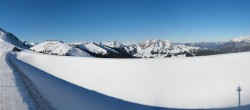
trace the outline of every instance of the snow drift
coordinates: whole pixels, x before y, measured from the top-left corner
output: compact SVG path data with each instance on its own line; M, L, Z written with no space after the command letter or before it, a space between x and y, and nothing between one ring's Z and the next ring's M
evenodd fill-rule
M243 53L220 55L204 57L184 58L160 59L107 59L89 58L57 56L43 55L39 55L28 52L21 52L18 56L19 59L49 74L72 83L81 87L96 91L103 94L113 97L131 102L147 105L154 106L176 108L212 108L231 107L237 105L237 96L236 87L239 83L243 88L242 95L242 105L250 104L250 85L249 80L250 76L248 67L250 64L250 52Z
M94 91L88 90L82 87L73 84L59 78L55 77L48 73L18 59L16 59L14 55L10 54L8 54L8 58L9 58L11 63L14 68L24 79L29 91L27 91L39 106L40 107L36 109L42 109L51 110L55 109L62 110L80 110L84 109L89 110L156 110L154 109L161 110L175 110L177 109L164 108L149 106L137 104L114 98L98 93Z

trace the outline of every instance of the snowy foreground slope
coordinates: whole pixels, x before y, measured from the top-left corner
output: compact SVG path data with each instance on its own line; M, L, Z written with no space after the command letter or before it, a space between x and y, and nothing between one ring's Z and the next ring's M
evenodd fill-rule
M161 59L108 59L88 58L76 57L54 56L40 54L36 54L31 52L22 52L17 55L18 59L12 58L12 61L33 81L45 98L49 100L55 107L63 108L75 104L76 107L80 106L81 104L95 102L104 106L105 104L112 108L116 109L116 107L130 107L135 110L139 109L154 109L149 106L156 106L170 108L188 108L192 109L197 108L220 108L237 106L237 96L236 87L239 83L243 89L242 94L242 105L246 105L250 104L250 85L249 81L250 75L249 71L250 59L250 52L242 53L221 55L202 57L183 58ZM92 90L110 96L118 99L109 98L106 96L100 95L99 99L95 96L95 92L90 92L90 94L86 94L85 98L90 97L88 101L84 101L78 96L83 96L80 91L86 91ZM54 76L61 79L53 80L50 75ZM104 100L105 98L112 100L114 104ZM43 84L41 80L46 80L47 83ZM70 99L64 102L59 99ZM72 102L69 100L79 100L79 101ZM126 101L117 101L119 98ZM137 105L139 104L148 105L148 106ZM73 84L68 83L63 80L73 83ZM59 105L64 103L67 105ZM54 85L56 88L52 89ZM86 88L90 90L82 89Z
M8 54L10 55L11 62L14 64L14 68L18 70L23 76L25 76L31 80L27 81L28 85L32 85L31 88L37 88L38 92L38 94L42 95L46 101L51 102L47 105L41 105L43 106L41 107L50 105L54 108L46 109L47 110L51 110L55 109L62 110L175 110L177 109L163 108L150 106L133 103L118 99L101 94L94 91L90 90L84 88L65 81L63 80L50 75L50 74L17 59L12 55ZM41 100L38 100L34 99L39 102ZM28 84L31 83L33 84ZM42 108L37 108L40 109Z
M0 28L0 41L5 42L9 44L15 45L16 46L22 48L28 49L28 46L24 43L21 41L16 37L12 34L8 32L7 32Z
M0 88L0 110L27 110L28 108L29 102L24 98L28 95L22 92L24 91L20 89L21 81L20 82L18 75L17 77L17 73L10 68L7 61L6 55L14 46L10 44L3 42L0 38Z

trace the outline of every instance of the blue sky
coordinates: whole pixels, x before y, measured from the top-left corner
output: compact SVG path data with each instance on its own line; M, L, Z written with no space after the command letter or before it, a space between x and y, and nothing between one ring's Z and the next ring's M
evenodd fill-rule
M226 41L234 37L250 35L250 0L1 0L0 7L0 27L7 31L11 32L22 40L39 42L50 39L53 40L55 39L67 42L82 41L92 42L93 41L109 41L114 40L124 42L139 42L150 39L158 39L167 40L175 42L186 42L209 41Z

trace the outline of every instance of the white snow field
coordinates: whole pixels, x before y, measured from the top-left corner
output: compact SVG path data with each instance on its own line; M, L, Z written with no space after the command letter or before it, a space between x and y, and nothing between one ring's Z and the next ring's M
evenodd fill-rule
M94 91L90 90L84 88L65 81L65 80L60 79L49 74L35 67L15 58L15 56L11 54L8 54L9 58L12 63L14 68L20 73L20 75L24 77L23 79L26 80L25 85L29 85L30 90L34 91L33 89L37 90L37 92L32 94L35 99L34 100L39 102L40 100L41 99L36 97L37 94L42 96L45 101L50 103L40 105L40 107L44 107L40 110L51 110L55 109L62 110L175 110L177 109L163 108L150 106L133 103L118 99L101 94ZM50 108L44 108L47 106L52 107Z
M103 54L101 55L107 54L107 50L104 49L92 43L88 43L88 44L78 46L80 47L78 48L85 50L98 54Z
M250 52L201 57L183 58L159 59L112 59L90 58L77 57L57 56L46 55L33 53L25 50L17 55L17 59L13 58L12 60L33 82L41 93L54 107L59 109L73 105L79 107L84 104L93 102L97 104L105 104L111 107L124 107L128 110L128 107L119 105L117 101L113 101L117 104L106 104L110 101L101 100L106 98L95 99L93 94L83 98L89 97L88 101L81 99L83 94L79 93L78 89L82 90L84 88L95 91L105 95L131 102L145 105L172 108L186 108L190 109L201 108L220 108L237 106L238 98L236 87L239 83L243 89L241 96L242 105L250 104L250 82L249 84L250 74L249 68L250 62ZM61 79L54 80L50 77L46 77L46 74L54 76ZM71 86L70 82L80 87ZM68 82L62 82L62 79ZM66 98L66 102L62 101ZM61 104L65 102L65 106ZM89 91L84 89L83 91ZM100 101L103 103L98 103Z

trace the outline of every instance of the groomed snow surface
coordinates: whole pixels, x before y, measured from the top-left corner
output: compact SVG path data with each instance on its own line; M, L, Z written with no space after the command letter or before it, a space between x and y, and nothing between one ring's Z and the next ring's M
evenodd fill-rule
M135 110L140 109L157 109L151 106L155 106L169 108L186 108L190 109L205 108L220 108L237 106L238 97L237 94L236 87L239 83L243 89L241 96L242 105L246 105L250 104L250 85L249 81L250 75L249 71L250 59L250 52L243 53L219 55L203 57L183 58L161 59L110 59L90 58L76 57L56 56L37 54L27 51L18 54L16 60L13 56L13 61L34 83L43 96L57 109L65 109L74 105L75 108L84 106L87 108L96 109L100 107L108 106L107 109L116 109L120 107L124 109L131 109Z

